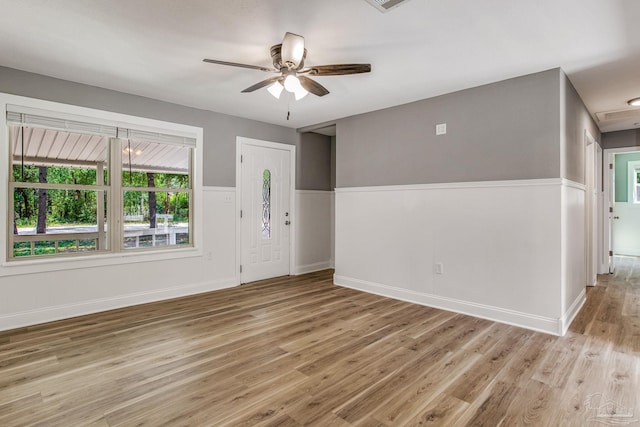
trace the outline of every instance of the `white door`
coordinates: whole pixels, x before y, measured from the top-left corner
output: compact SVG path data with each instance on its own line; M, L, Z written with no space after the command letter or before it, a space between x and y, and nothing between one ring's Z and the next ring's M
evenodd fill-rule
M608 262L609 272L613 273L615 269L615 254L639 256L638 245L635 237L639 235L640 223L640 214L632 211L639 208L637 203L633 203L633 191L636 170L640 168L640 164L635 165L636 159L628 159L617 157L640 151L640 147L627 147L623 148L604 149L604 157L605 161L603 177L606 181L604 186L604 214L605 224L603 228L605 248L604 261L605 267ZM627 186L627 202L622 201L616 202L616 179L623 180L619 182ZM619 170L616 174L616 162L622 168L622 176ZM624 189L620 190L624 194ZM628 203L630 199L632 203Z
M609 250L608 254L609 262L609 273L613 273L615 269L615 257L613 256L614 240L614 221L617 219L614 211L615 201L615 169L614 154L609 154L608 183L609 188L608 189L608 235L609 239L608 246Z
M291 151L287 150L250 144L245 142L240 145L241 161L240 165L241 193L241 283L245 283L290 274L290 268L291 178Z

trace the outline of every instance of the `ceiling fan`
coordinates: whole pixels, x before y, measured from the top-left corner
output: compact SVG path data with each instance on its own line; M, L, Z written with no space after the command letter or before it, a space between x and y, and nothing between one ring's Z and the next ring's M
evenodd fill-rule
M274 68L271 68L204 58L203 62L258 70L278 74L244 89L242 93L248 93L267 86L270 93L278 99L283 89L294 94L297 101L309 93L319 96L326 96L329 92L326 88L307 76L330 76L367 73L371 71L371 64L344 64L309 66L305 67L305 62L307 51L304 46L304 37L299 35L287 32L281 44L276 44L270 48L270 55L272 59Z

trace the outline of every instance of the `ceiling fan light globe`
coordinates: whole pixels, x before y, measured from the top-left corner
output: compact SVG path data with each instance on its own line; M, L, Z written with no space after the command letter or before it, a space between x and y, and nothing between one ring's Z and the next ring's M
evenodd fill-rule
M300 87L300 88L294 91L295 100L297 101L305 97L308 93L308 91L302 87Z
M284 83L284 87L288 92L295 93L295 91L301 89L302 87L299 80L295 75L291 74L285 78Z
M628 103L631 106L640 106L640 98L636 98L629 100Z
M280 82L275 82L275 83L268 87L267 90L278 100L284 88Z

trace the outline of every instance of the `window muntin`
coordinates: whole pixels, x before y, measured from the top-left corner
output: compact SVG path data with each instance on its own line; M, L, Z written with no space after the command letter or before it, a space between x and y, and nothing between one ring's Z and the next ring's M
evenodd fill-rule
M135 249L193 247L192 228L193 180L192 169L195 141L171 136L168 143L110 138L106 136L52 129L23 126L9 123L12 171L9 184L10 197L13 201L8 225L10 238L7 259L26 259L35 257L118 251ZM161 210L157 210L156 225L152 238L142 238L142 244L131 245L132 234L139 234L140 224L130 224L131 208L124 197L133 190L138 190L143 209L149 202L149 195L154 192ZM38 196L41 192L46 193L46 230L37 234ZM154 191L139 192L140 187L148 187L148 180L139 181L138 177L154 175ZM122 175L115 189L109 176L116 171ZM118 219L124 217L125 221L118 221L119 229L108 226L108 218ZM113 190L121 194L120 199L110 204ZM110 162L115 153L122 153L122 161ZM38 176L44 168L47 178L46 183ZM189 142L176 145L175 139ZM120 244L113 245L108 242L116 242L121 238ZM25 198L31 204L27 207L24 203Z

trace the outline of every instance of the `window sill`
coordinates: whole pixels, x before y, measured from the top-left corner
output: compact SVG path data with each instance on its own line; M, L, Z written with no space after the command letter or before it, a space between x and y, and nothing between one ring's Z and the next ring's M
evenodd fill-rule
M54 258L5 261L0 265L0 277L68 270L103 267L108 266L123 265L135 263L164 261L188 258L201 258L203 255L202 249L191 247L190 248L168 249L157 251L126 252L76 256L72 257L62 257Z

